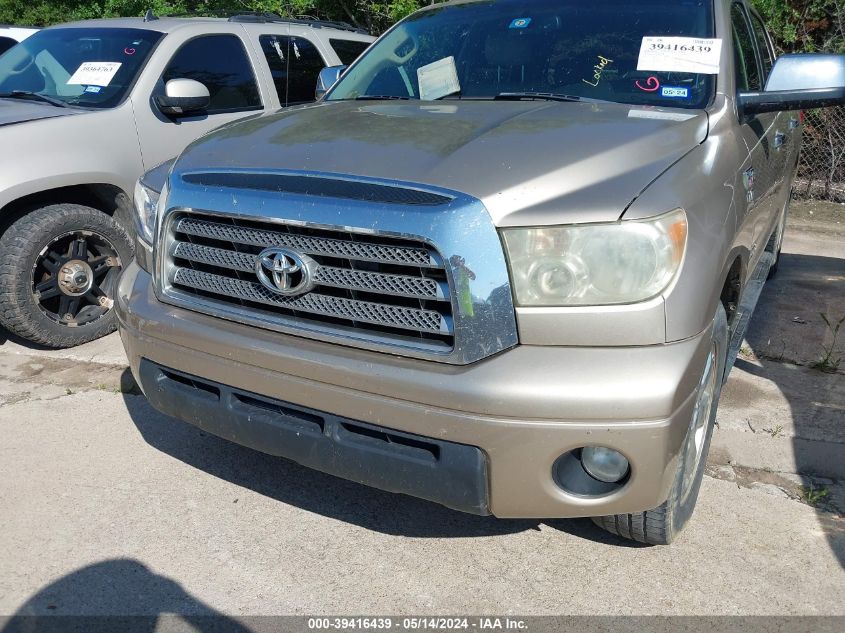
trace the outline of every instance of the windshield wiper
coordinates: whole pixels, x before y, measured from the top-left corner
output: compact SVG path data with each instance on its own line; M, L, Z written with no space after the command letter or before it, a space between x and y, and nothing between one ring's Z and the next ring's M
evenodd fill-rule
M361 95L356 97L355 96L355 100L410 100L410 97L405 96L387 95Z
M30 91L14 90L7 93L0 93L0 98L5 98L20 99L36 101L47 103L57 107L65 108L70 107L67 103L61 100Z
M578 96L552 93L536 92L502 92L494 96L494 100L515 100L532 99L556 101L567 102L577 102L583 100Z

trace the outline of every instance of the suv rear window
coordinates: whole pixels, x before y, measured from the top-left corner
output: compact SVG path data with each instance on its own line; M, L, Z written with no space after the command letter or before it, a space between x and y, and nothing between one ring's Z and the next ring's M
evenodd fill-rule
M338 56L342 64L346 65L350 65L367 49L370 43L366 42L350 40L330 39L329 41L332 48Z
M261 47L269 66L280 103L284 106L314 101L317 76L326 65L314 44L303 37L295 36L261 35L259 39Z
M449 66L453 61L462 99L491 99L504 92L552 93L633 104L699 108L706 107L714 93L717 70L709 73L683 71L693 65L638 70L640 54L646 36L685 38L681 43L671 42L686 54L694 44L698 55L720 54L717 44L691 41L714 38L713 0L662 0L585 2L581 0L534 0L530 1L494 0L485 2L439 5L419 12L399 24L371 46L329 94L328 100L374 96L419 99L418 69L438 61Z

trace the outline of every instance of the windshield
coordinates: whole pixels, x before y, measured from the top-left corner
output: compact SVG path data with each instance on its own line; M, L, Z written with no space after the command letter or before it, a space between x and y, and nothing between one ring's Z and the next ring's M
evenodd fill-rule
M327 96L328 100L371 98L434 99L438 98L489 99L505 93L546 93L635 104L699 108L706 106L713 93L720 51L719 42L706 39L713 37L712 0L671 0L635 2L628 0L496 0L439 7L418 12L396 26L368 50Z
M84 107L107 108L116 106L122 101L157 41L162 37L161 33L149 30L114 28L63 28L39 31L0 57L0 95L10 95L16 93L35 93L73 105Z

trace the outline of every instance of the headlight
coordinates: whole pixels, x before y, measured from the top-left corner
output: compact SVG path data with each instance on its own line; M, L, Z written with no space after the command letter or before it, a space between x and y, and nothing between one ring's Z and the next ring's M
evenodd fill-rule
M659 294L669 286L681 266L686 242L687 224L684 211L680 209L651 219L604 224L508 229L502 229L517 303L521 306L583 306L633 303L646 300Z
M134 192L135 223L138 237L151 247L154 237L155 224L158 206L160 201L166 201L167 195L167 185L164 186L164 190L160 193L150 188L144 184L140 179L136 184Z

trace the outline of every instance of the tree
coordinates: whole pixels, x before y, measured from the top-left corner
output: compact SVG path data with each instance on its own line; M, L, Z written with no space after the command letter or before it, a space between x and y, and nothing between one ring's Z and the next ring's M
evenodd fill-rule
M754 0L754 4L766 20L779 48L785 52L814 52L819 51L845 53L845 2L841 0Z
M0 23L45 26L80 19L127 16L142 16L149 8L158 15L190 14L209 15L242 11L268 11L287 16L309 15L320 18L345 21L366 28L376 35L421 6L428 4L428 0L0 0Z

